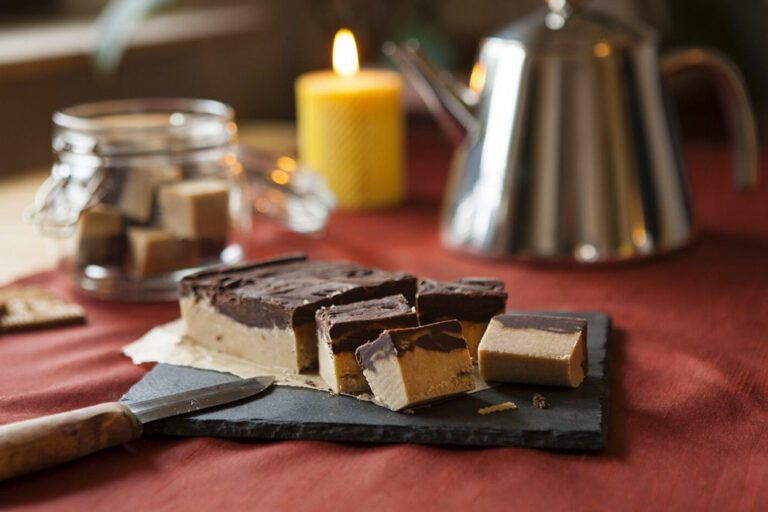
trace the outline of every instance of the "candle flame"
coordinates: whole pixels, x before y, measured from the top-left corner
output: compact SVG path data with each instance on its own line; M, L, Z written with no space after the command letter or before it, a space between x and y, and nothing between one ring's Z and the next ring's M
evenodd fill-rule
M334 39L333 48L333 54L332 58L334 71L340 75L345 77L355 75L359 69L359 65L357 48L354 36L350 30L344 28L337 31Z

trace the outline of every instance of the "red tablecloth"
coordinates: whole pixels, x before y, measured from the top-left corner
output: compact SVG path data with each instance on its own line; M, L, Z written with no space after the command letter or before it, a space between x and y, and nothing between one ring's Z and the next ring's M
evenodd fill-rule
M363 445L304 441L270 442L211 439L143 439L67 465L0 485L0 505L59 510L183 510L249 508L264 510L645 510L768 510L768 174L756 194L739 195L730 188L729 155L723 148L698 148L688 152L700 230L697 243L682 252L649 262L598 269L569 269L491 262L452 254L441 248L436 239L437 212L434 200L443 183L449 148L430 138L412 155L413 202L397 211L336 216L324 239L310 240L258 225L252 252L257 256L301 249L313 257L354 259L363 263L439 278L486 274L504 279L510 292L509 307L520 308L603 310L613 315L616 328L611 359L611 392L608 448L603 453L587 455L519 449L457 449L408 445ZM0 423L14 421L118 398L146 372L120 355L120 348L153 325L173 319L179 313L174 305L116 305L77 298L88 309L89 325L0 337ZM25 280L71 295L65 276L48 272Z

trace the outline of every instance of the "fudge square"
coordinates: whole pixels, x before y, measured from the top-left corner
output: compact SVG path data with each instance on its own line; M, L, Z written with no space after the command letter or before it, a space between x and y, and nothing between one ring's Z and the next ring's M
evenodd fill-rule
M360 346L377 338L384 330L418 326L415 308L408 303L404 296L399 295L337 306L331 306L318 310L315 317L317 326L319 369L320 375L335 393L344 393L355 394L369 391L369 387L355 356L355 350Z
M415 302L416 278L407 274L366 268L353 263L340 261L310 261L301 255L291 255L253 263L219 267L187 276L181 282L180 307L187 335L202 345L246 359L258 364L283 368L296 372L318 367L318 352L315 313L321 307L344 304L402 294L411 305Z
M97 205L83 212L79 220L78 263L82 265L94 264L99 265L120 264L124 253L125 241L125 234L123 218L118 209L103 205Z
M129 256L131 273L136 277L143 277L170 272L199 265L200 261L199 254L199 245L196 241L178 239L166 231L153 228L129 227L127 233L130 252Z
M571 387L578 387L587 373L588 363L586 340L587 332L587 323L586 319L548 316L522 315L499 315L492 319L479 345L479 365L480 375L484 380Z
M427 324L450 319L456 319L461 323L464 337L467 343L473 361L477 362L477 348L490 319L495 315L504 313L507 297L503 282L487 278L465 278L450 282L441 282L429 280L420 281L417 293L417 307L420 324Z
M229 228L229 186L226 180L207 178L179 182L161 187L159 193L159 203L161 218L164 228L180 238L189 238L219 240L226 239Z
M356 352L356 357L375 398L389 408L396 411L437 399L464 393L475 389L471 361L459 321L452 320L411 328L386 330L375 340L360 346Z
M175 166L162 166L138 167L129 169L122 188L122 194L119 201L119 208L124 215L135 222L146 223L151 220L154 212L157 190L163 184L179 181L182 176L181 169Z

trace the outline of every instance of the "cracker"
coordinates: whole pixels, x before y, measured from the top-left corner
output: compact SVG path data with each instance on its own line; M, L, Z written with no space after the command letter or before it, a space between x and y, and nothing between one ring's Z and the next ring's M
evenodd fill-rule
M0 333L78 324L85 323L85 312L79 305L71 303L59 298L47 291L36 287L13 287L0 290Z
M514 410L517 409L516 404L510 401L507 401L478 409L478 414L483 415L510 410Z

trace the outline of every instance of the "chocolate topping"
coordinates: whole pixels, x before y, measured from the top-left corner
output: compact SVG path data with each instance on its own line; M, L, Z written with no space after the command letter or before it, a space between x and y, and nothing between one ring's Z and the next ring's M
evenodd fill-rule
M366 268L349 262L319 261L308 261L301 255L290 256L243 265L228 266L195 274L184 279L182 283L182 295L193 295L196 299L207 298L218 311L248 326L283 328L313 322L315 311L321 307L401 294L413 303L417 279L407 274Z
M356 351L356 357L359 365L367 369L373 369L376 360L394 355L400 357L417 347L427 350L445 352L468 347L462 336L461 324L455 320L450 320L417 327L386 330L378 338L359 347Z
M180 286L181 296L196 295L214 290L219 285L233 285L239 281L239 277L252 271L276 265L282 265L288 263L300 261L306 261L306 255L299 253L293 253L253 262L232 265L220 265L185 276L182 280Z
M378 299L337 306L332 306L318 310L315 316L320 338L330 343L333 353L352 352L361 345L378 337L384 330L414 326L418 325L417 316L413 308L402 295L397 295Z
M506 314L493 317L493 320L500 322L506 328L542 330L557 333L575 333L580 332L587 328L587 319L577 318L548 316L526 315L510 315Z
M451 282L441 282L429 280L422 280L419 284L417 299L419 318L420 322L424 324L449 319L453 319L486 322L495 315L504 311L507 298L507 294L504 290L504 283L498 280L487 278L464 278Z

